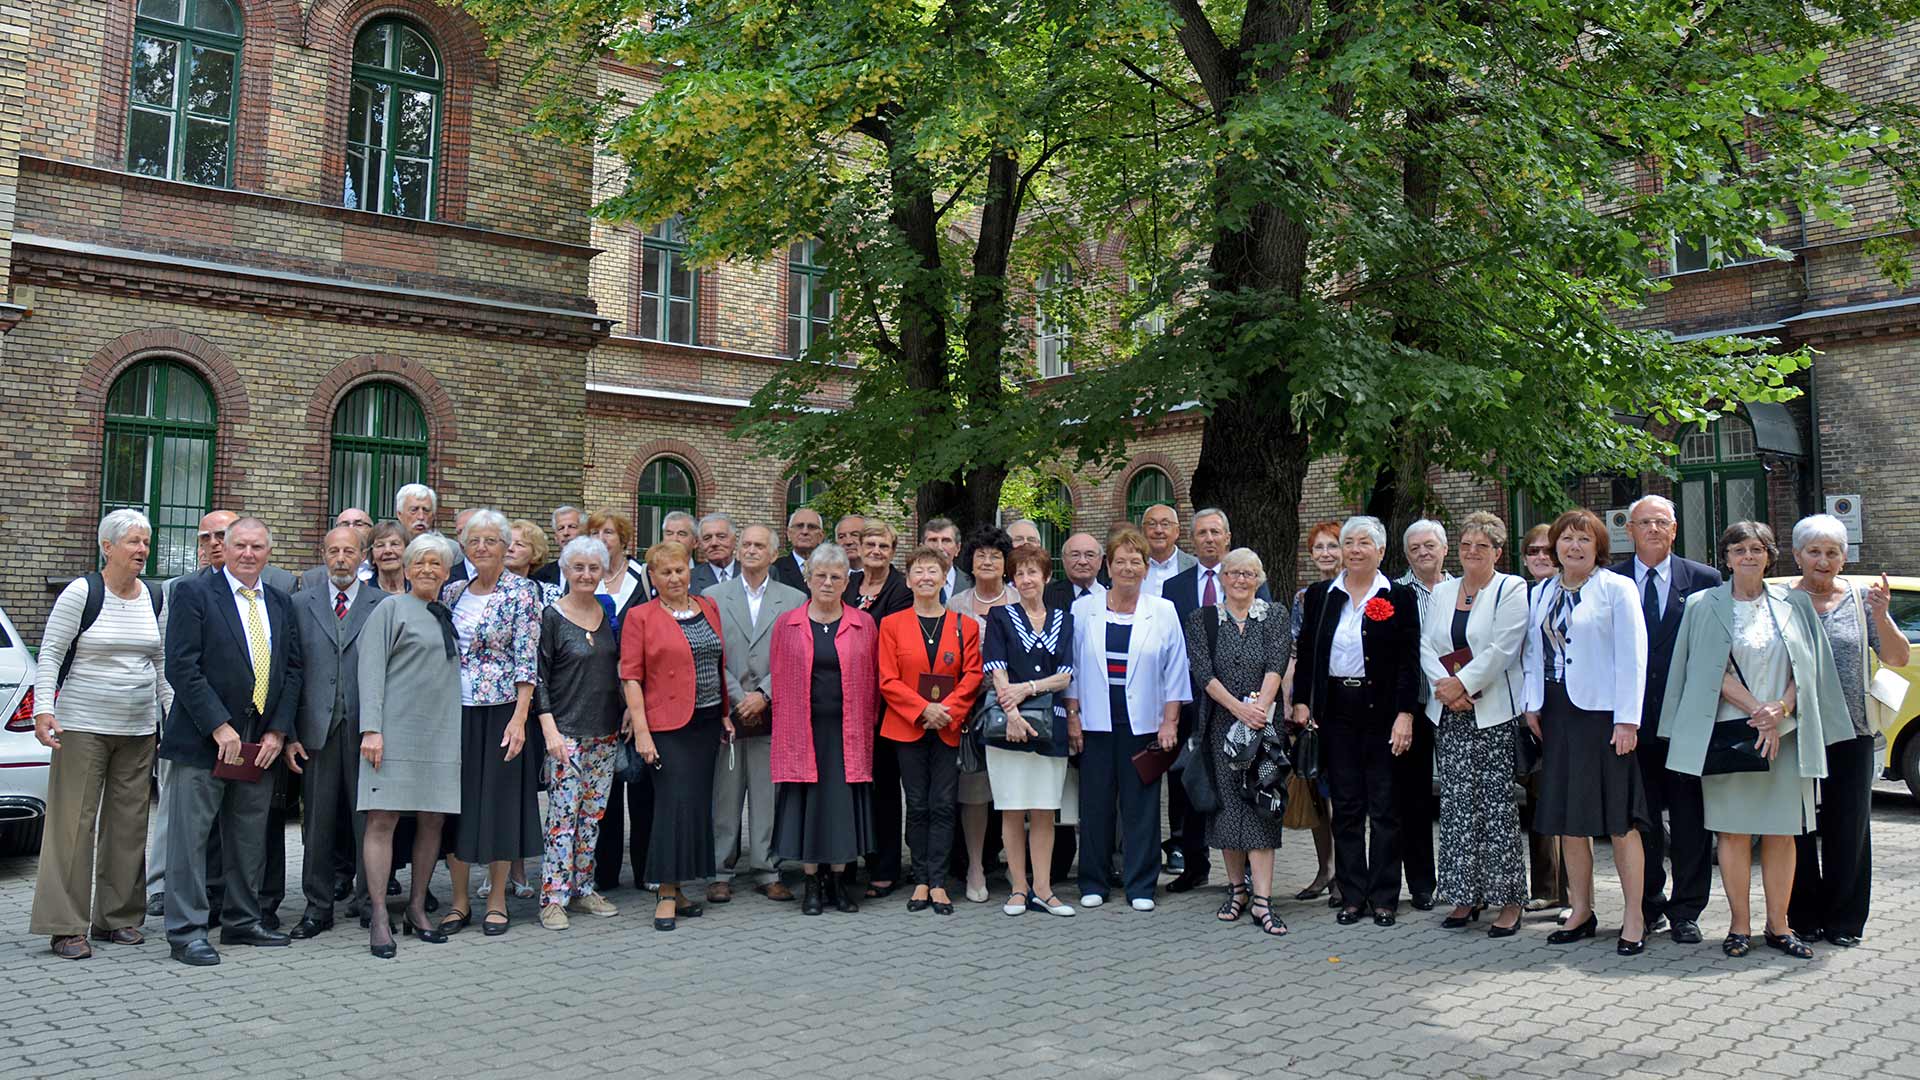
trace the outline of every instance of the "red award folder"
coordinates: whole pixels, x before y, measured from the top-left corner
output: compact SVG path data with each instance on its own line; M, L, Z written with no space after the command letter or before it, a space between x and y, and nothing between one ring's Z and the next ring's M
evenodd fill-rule
M1439 657L1440 662L1449 676L1457 676L1458 672L1473 660L1473 654L1470 648L1462 648Z
M254 764L261 750L261 744L254 742L242 742L241 747L241 762L232 764L217 760L211 774L216 778L249 783L259 782L266 770Z
M1132 756L1132 763L1142 783L1146 785L1151 785L1158 781L1171 767L1178 755L1178 748L1164 749L1156 745L1151 745Z

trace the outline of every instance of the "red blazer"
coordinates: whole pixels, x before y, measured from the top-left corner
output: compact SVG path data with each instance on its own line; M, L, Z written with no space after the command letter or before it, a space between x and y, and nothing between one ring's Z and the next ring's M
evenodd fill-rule
M772 690L771 772L775 783L814 783L820 781L813 745L810 693L814 634L807 612L807 604L781 615L773 627L770 648L770 675ZM877 716L876 659L877 631L869 615L847 605L834 638L840 666L843 707L841 721L846 783L864 783L872 781L872 755Z
M890 740L909 743L919 741L927 730L918 720L929 702L918 693L919 676L929 673L925 641L917 613L912 608L888 615L879 623L879 689L887 707L879 733ZM940 738L950 746L958 747L962 728L969 718L983 682L980 631L976 619L948 610L941 624L933 673L957 676L956 687L943 703L957 722L939 730ZM960 631L956 640L955 621Z
M672 731L688 724L693 716L695 676L692 650L673 615L656 598L628 610L621 622L620 678L640 682L645 701L646 725L650 732ZM702 596L695 598L714 633L724 641L718 608L712 599ZM722 651L721 666L721 704L723 711L728 707Z

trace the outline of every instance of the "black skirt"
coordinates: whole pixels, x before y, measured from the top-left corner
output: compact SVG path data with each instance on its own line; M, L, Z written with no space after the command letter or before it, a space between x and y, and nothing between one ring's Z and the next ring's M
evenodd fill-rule
M680 728L652 735L660 757L660 766L654 775L654 810L647 854L646 881L674 883L711 877L715 871L715 852L713 834L713 775L723 736L720 705L695 710L690 722Z
M824 703L816 695L811 721L818 781L813 783L781 783L777 785L773 851L782 860L829 865L851 863L873 848L873 834L870 783L849 783L846 778L842 722L837 701L831 711L820 708Z
M1614 725L1613 713L1581 709L1571 703L1562 683L1547 681L1541 718L1542 754L1538 803L1533 812L1532 831L1539 835L1587 837L1619 836L1638 826L1650 826L1651 816L1635 755L1617 755L1610 742Z
M538 767L536 759L524 751L508 761L501 743L515 707L512 702L495 705L462 707L461 813L449 827L454 836L453 855L469 864L542 857L544 845L538 806Z

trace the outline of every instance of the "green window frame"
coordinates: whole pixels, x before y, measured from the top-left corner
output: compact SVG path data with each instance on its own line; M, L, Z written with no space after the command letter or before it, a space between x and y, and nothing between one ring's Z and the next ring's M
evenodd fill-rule
M231 187L244 24L240 9L230 0L138 0L129 80L126 161L128 172L214 187Z
M786 500L788 516L800 508L810 506L827 491L828 486L825 482L812 478L808 473L802 472L794 475L788 480Z
M1041 538L1043 547L1051 558L1051 580L1060 581L1066 579L1062 557L1062 549L1066 538L1071 534L1075 511L1071 488L1066 482L1058 482L1055 488L1053 500L1057 507L1064 508L1066 512L1066 524L1057 524L1047 519L1037 519L1035 523Z
M1135 524L1139 523L1148 509L1157 504L1174 505L1173 485L1167 473L1157 466L1148 465L1137 470L1129 481L1127 493L1126 514L1128 520Z
M1768 521L1767 471L1759 456L1752 427L1745 417L1730 413L1705 425L1676 435L1678 450L1674 460L1678 476L1672 492L1678 526L1675 548L1679 555L1719 567L1718 539L1727 525L1740 520Z
M440 179L439 159L445 72L439 52L425 30L402 18L388 17L370 21L357 35L354 47L343 199L346 208L421 220L431 219Z
M396 491L408 483L426 483L430 445L429 430L423 410L413 395L398 384L373 380L353 388L336 406L331 431L330 516L356 506L378 517L393 504Z
M794 358L802 356L811 348L815 340L828 332L837 312L837 293L824 287L826 270L820 261L820 242L812 239L790 245L788 267L789 272L787 355Z
M1072 374L1073 366L1070 355L1071 327L1061 309L1062 299L1057 295L1071 288L1075 280L1074 267L1069 261L1049 268L1041 274L1035 285L1036 299L1035 313L1036 359L1039 378L1046 379Z
M211 510L218 414L213 393L199 374L177 360L159 358L138 362L116 378L108 393L105 411L101 489L101 515L126 507L144 512L154 527L145 576L163 578L191 572L197 565L197 531L199 520Z
M654 226L642 237L640 282L636 323L639 338L691 345L696 333L698 280L688 261L688 247L683 219L677 214Z
M642 469L637 487L637 510L635 522L643 549L661 541L665 516L677 510L697 516L697 491L693 470L685 463L676 458L663 456L647 463Z

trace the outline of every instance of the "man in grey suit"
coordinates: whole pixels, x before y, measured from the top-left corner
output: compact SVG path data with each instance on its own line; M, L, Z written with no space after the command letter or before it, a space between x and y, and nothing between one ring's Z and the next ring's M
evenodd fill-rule
M302 692L298 705L296 735L287 752L288 767L302 777L304 859L302 881L306 904L303 916L288 934L295 939L311 938L333 927L336 870L341 864L357 867L363 833L353 812L357 791L359 756L359 707L357 634L376 605L387 595L358 577L362 551L357 528L340 525L326 534L323 550L328 577L325 588L306 588L294 598L294 625L300 637L303 666ZM354 880L364 889L364 874L354 873ZM342 849L350 843L351 849L342 860Z
M699 559L691 574L689 590L692 595L703 595L716 585L739 576L740 570L735 554L737 539L732 519L726 513L711 513L698 522Z
M332 528L347 527L354 529L363 558L356 570L359 581L371 581L375 573L367 557L370 552L371 536L374 524L367 511L354 507L348 507L335 516ZM298 584L298 591L325 589L331 572L325 561L309 568L301 574Z
M782 615L807 603L807 594L772 579L769 571L778 543L770 529L750 525L741 532L738 543L738 575L713 587L707 594L720 609L725 667L723 673L737 731L732 752L718 756L714 778L714 835L717 874L706 890L709 902L729 902L736 870L756 876L754 890L774 901L791 901L794 895L780 882L771 851L775 791L770 772L770 649L772 624ZM750 835L744 848L740 846L742 801L747 803Z

